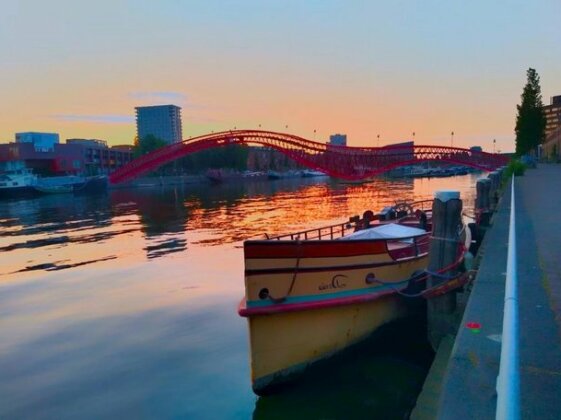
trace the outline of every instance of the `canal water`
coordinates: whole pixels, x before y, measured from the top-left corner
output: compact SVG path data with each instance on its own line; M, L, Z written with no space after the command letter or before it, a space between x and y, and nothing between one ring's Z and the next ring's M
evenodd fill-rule
M382 333L371 342L310 373L278 395L258 399L251 391L246 321L237 315L237 306L243 294L242 240L341 222L368 209L377 210L398 200L430 199L437 189L459 189L467 212L472 212L477 174L447 178L404 180L377 179L365 184L345 184L326 179L300 179L213 186L207 185L114 190L99 196L52 195L34 199L0 201L0 418L235 418L405 418L414 403L432 356L417 336L420 329L412 320Z

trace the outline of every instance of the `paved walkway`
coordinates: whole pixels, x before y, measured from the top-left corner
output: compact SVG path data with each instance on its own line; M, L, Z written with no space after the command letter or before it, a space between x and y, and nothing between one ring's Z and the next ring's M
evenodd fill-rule
M561 165L541 165L539 169L527 171L527 175L521 178L516 192L521 198L517 200L522 205L518 217L519 253L521 352L521 396L523 418L561 418L561 219ZM526 244L526 234L529 240Z
M517 225L520 332L521 391L521 413L523 419L561 419L561 219L561 165L541 165L538 169L527 171L525 176L516 178L515 184ZM478 275L457 336L443 384L438 417L444 419L495 419L496 399L495 387L500 358L500 337L502 329L502 321L510 204L510 188L508 187L493 220L493 227L488 232L484 242L483 256ZM481 322L482 328L478 334L465 328L466 323L472 321Z

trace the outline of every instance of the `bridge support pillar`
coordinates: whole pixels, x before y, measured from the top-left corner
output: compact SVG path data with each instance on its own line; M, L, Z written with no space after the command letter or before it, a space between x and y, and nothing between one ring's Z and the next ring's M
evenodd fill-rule
M458 259L460 247L460 232L462 224L461 216L462 212L462 203L459 191L436 191L432 209L432 219L433 229L430 244L430 254L428 267L430 274L427 283L428 288L434 287L446 282L448 278L458 273L458 266L444 272L440 271L444 268L454 264ZM427 303L428 339L432 346L436 350L442 338L449 334L455 334L455 325L456 293L452 291L440 296L429 299Z

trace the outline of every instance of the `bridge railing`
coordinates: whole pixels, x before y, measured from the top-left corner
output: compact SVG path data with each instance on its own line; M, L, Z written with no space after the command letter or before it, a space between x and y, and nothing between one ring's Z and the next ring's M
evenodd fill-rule
M504 161L499 161L501 157L485 153L444 146L421 146L415 145L374 148L337 146L311 141L295 135L257 130L236 130L209 134L189 139L183 142L170 145L138 158L111 174L109 180L113 183L126 181L158 167L170 161L201 150L233 144L255 144L274 148L300 164L326 173L335 177L351 180L361 179L381 173L403 165L409 165L429 160L468 165L481 168L504 166Z
M514 174L511 181L511 201L507 264L503 322L501 352L499 374L497 380L497 395L496 420L518 420L520 416L520 384L519 361L519 328L518 305L518 289L516 243L516 232Z

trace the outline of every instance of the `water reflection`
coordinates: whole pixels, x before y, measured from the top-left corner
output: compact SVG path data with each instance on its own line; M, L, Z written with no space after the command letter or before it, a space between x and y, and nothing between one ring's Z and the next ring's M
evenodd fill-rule
M350 216L363 213L367 209L376 210L400 200L428 199L436 188L457 188L463 191L463 199L471 200L475 180L469 176L443 179L392 180L381 178L362 184L347 184L327 179L289 179L270 182L257 182L217 185L191 185L169 188L155 188L115 190L106 195L90 197L82 196L52 195L29 200L9 200L0 202L0 251L5 262L0 269L0 277L15 272L73 268L77 265L98 263L112 259L149 260L187 251L188 246L214 246L237 242L252 237L261 237L264 233L277 234L343 221Z
M153 188L149 189L139 189L117 190L111 192L111 208L118 209L124 213L115 213L118 218L129 212L134 212L138 217L138 226L140 231L144 236L147 243L143 248L148 259L161 257L167 254L184 251L188 245L185 236L185 228L188 217L188 211L185 205L183 191L175 188ZM131 223L130 220L124 223Z
M213 418L220 413L244 412L239 418L248 418L253 402L247 379L249 375L246 360L247 350L245 340L238 339L243 335L242 325L232 315L229 305L212 306L194 308L189 311L162 309L139 312L126 317L116 316L76 320L71 323L59 321L49 333L39 334L11 351L7 351L5 342L0 362L2 372L0 418ZM228 389L229 398L215 398Z
M0 200L0 369L4 380L0 382L0 417L101 418L110 417L250 418L253 412L254 418L344 417L380 411L388 418L397 405L409 407L410 401L398 391L416 389L426 366L415 358L418 352L402 355L377 351L378 345L362 354L369 361L353 357L326 371L328 376L312 376L289 391L270 398L256 399L250 388L246 321L236 315L236 307L244 291L241 239L340 222L367 209L377 210L398 200L430 198L435 188L459 188L468 208L474 194L475 179L468 176L448 179L396 181L379 179L363 184L345 184L324 180L284 180L220 186L191 186L110 191L106 196L48 196L30 200Z
M54 195L28 200L7 200L0 202L0 251L4 262L0 266L0 275L42 270L66 269L116 258L115 254L90 252L80 253L68 253L70 244L73 249L96 248L96 244L105 241L112 240L113 236L127 232L114 232L110 231L111 221L111 214L107 196L82 196L70 197L63 195Z

